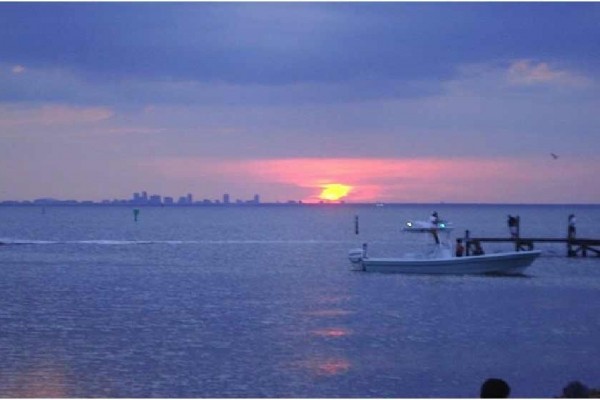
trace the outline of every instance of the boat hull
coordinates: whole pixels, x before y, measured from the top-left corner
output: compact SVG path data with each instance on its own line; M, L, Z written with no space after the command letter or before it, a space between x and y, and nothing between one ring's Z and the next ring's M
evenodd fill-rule
M370 272L421 274L448 275L484 274L520 275L542 253L535 250L531 251L511 252L474 256L431 259L374 258L365 258L352 260L352 269Z

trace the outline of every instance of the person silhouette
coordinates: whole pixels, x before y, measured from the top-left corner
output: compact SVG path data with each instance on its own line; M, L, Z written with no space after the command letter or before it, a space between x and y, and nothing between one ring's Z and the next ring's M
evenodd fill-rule
M480 391L480 398L508 398L510 393L510 388L508 384L504 380L497 378L488 378L482 385Z
M455 254L456 257L462 257L464 253L465 249L462 243L462 239L458 238L460 239L456 239Z
M570 214L568 218L568 238L570 239L574 239L576 235L576 219L574 214Z
M511 216L513 215L508 215L508 219L507 222L509 230L512 239L513 238L514 239L518 237L518 225L519 223L517 217Z
M586 398L590 397L590 391L588 387L578 381L573 381L566 385L563 389L562 396L560 397L567 398Z
M436 244L440 244L440 241L438 235L437 230L440 220L437 212L435 211L431 214L430 218L430 222L432 226L431 232L434 238Z

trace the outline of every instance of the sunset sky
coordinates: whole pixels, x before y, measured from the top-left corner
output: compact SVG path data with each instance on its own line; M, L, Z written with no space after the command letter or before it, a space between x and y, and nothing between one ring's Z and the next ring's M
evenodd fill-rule
M246 200L260 193L262 201L316 200L330 184L349 189L341 197L349 202L600 203L600 3L136 3L128 3L0 3L0 200L29 200L41 197L84 200L127 198L140 191L176 197L192 192L196 200L221 198L223 193Z

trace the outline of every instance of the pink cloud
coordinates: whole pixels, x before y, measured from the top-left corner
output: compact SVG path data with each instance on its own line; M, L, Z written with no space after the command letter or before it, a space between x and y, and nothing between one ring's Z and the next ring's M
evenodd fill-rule
M25 72L25 67L24 67L20 65L16 65L11 68L11 72L16 75L20 74L24 72Z
M550 65L544 62L535 63L532 60L515 60L509 67L507 74L508 81L513 84L522 85L527 85L545 83L553 83L567 85L580 85L586 83L586 79L571 72L564 70L560 70L550 67Z
M9 127L29 125L41 125L45 126L62 125L67 125L97 122L111 118L114 114L112 110L104 107L75 107L63 105L45 105L40 107L0 106L0 126L5 127Z

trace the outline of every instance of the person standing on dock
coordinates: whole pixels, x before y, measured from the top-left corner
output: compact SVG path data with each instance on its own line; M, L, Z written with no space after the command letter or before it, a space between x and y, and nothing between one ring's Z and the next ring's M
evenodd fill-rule
M516 239L518 236L518 221L517 217L513 217L512 215L508 215L508 220L507 222L510 234L512 239Z
M437 227L437 226L439 223L439 217L437 212L435 211L431 214L430 219L430 221L432 224L433 225Z
M437 228L440 220L438 214L435 210L431 215L430 217L430 221L432 225L432 234L437 245L440 243L439 238L437 232Z
M576 226L575 228L576 222L575 216L574 214L570 214L568 218L568 239L574 239L576 235Z

